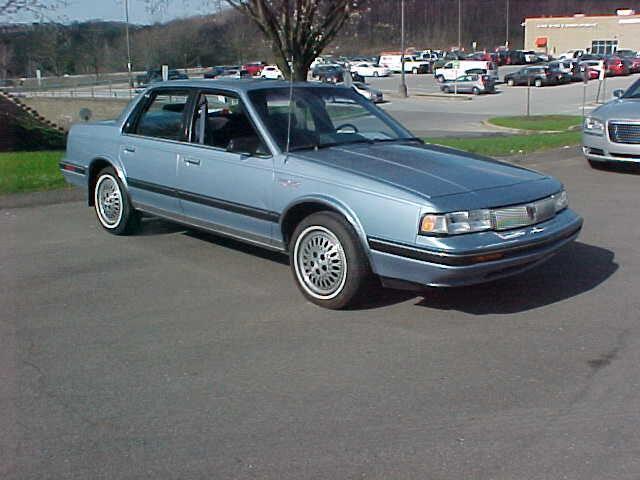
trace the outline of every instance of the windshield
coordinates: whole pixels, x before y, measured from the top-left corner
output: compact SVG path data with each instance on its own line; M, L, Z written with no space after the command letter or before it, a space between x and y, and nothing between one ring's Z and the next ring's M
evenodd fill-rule
M289 151L359 143L370 143L388 141L415 140L411 134L369 101L351 89L343 88L309 87L294 87L292 92ZM286 87L250 91L249 96L263 122L282 151L287 149L287 132L289 128L289 107L290 89Z
M629 88L625 93L622 98L635 99L640 99L640 79L633 84Z

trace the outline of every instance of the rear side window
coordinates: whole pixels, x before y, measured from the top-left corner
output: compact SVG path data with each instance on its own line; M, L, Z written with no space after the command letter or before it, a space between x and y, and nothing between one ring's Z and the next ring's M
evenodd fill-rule
M184 121L187 104L189 99L189 92L185 90L177 90L175 91L162 91L153 93L150 101L142 111L137 121L132 133L144 136L179 141L184 140Z

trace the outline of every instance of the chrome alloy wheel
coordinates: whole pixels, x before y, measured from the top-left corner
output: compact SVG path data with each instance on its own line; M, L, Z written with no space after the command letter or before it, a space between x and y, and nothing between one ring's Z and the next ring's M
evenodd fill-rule
M299 282L307 293L316 298L325 300L335 298L343 290L347 277L347 260L341 243L334 233L322 226L310 226L299 235L294 248L295 271Z
M116 179L112 176L107 174L99 178L95 188L95 201L96 209L100 221L105 228L116 228L119 224L122 218L123 210L122 194Z

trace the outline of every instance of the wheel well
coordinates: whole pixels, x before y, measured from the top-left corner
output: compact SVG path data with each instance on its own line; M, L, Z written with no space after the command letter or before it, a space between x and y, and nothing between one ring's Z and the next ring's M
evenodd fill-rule
M112 164L107 161L103 159L95 159L91 164L89 170L88 197L88 202L89 206L94 206L94 191L96 183L98 173L103 169L107 167L112 167Z
M304 202L293 207L287 211L281 223L282 234L284 243L287 248L290 240L298 224L305 218L312 214L323 211L330 211L342 215L337 209L325 204L317 202Z

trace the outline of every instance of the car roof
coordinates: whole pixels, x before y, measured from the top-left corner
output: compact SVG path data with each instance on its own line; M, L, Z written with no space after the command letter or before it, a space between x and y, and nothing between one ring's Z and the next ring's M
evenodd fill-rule
M247 78L248 79L222 79L203 79L173 80L155 83L150 89L154 89L166 87L189 88L198 88L203 89L210 88L215 89L217 88L232 91L237 93L284 87L289 88L292 83L282 80L271 80ZM293 87L298 88L324 88L328 89L335 88L341 88L334 85L321 82L293 82Z

